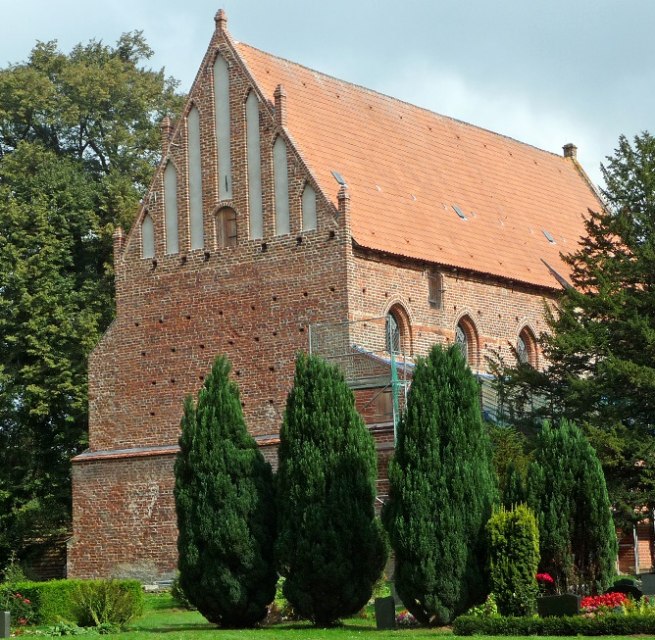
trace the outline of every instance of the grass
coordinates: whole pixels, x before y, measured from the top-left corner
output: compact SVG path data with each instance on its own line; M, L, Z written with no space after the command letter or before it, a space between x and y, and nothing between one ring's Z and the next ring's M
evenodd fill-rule
M199 613L178 609L169 594L146 596L146 609L143 617L133 622L126 631L108 637L114 640L254 640L412 640L439 636L441 640L449 640L454 637L449 630L435 629L402 629L391 631L377 631L372 613L365 618L353 618L345 620L342 626L329 629L317 629L306 623L301 622L247 630L222 630L208 623ZM629 636L605 636L605 640L628 640ZM517 640L535 640L531 638L513 637ZM555 640L554 637L544 637L539 640Z

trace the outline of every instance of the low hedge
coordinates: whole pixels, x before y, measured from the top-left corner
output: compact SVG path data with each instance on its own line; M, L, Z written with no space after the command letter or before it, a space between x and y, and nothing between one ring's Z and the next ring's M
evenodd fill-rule
M89 594L96 593L100 595L106 600L107 590L107 584L113 584L113 592L120 595L124 605L129 607L133 617L140 615L143 610L144 597L140 582L136 580L89 580L65 579L45 582L19 582L11 585L12 590L19 593L31 601L35 614L35 623L40 624L52 624L63 621L74 623L79 625L92 624L89 619L88 604L91 599Z
M463 636L479 635L500 636L571 636L580 635L591 636L612 635L655 634L655 615L629 615L613 613L608 613L603 615L591 617L579 616L549 617L501 617L460 616L453 622L453 634Z

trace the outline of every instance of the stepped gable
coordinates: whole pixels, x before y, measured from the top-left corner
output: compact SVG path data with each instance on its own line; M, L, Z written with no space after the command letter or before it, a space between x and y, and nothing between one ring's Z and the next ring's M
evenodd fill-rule
M474 126L328 76L261 51L241 42L233 45L267 100L273 105L275 88L281 84L286 92L286 130L326 196L336 205L337 184L331 171L337 171L347 183L351 197L352 235L356 244L369 249L556 289L561 286L545 263L566 279L570 271L559 255L574 251L584 231L583 220L589 209L596 210L603 204L571 151L563 157ZM462 219L452 206L458 207L466 219Z

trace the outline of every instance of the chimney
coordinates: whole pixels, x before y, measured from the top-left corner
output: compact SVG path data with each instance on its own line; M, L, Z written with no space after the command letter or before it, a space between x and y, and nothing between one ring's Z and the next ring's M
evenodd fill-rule
M278 84L274 92L275 106L275 113L276 121L279 126L286 127L287 121L287 115L286 108L287 96L286 92L281 84Z
M338 192L337 198L338 202L338 209L339 213L344 215L350 213L350 196L347 185L343 184L340 188Z
M577 159L577 146L572 143L569 143L563 146L563 154L565 158L570 158Z
M214 20L215 20L216 30L221 33L225 33L227 30L227 16L224 10L221 8L216 12Z
M162 121L160 125L161 135L161 143L162 157L165 157L167 153L170 144L173 131L173 124L171 120L168 116L165 116Z

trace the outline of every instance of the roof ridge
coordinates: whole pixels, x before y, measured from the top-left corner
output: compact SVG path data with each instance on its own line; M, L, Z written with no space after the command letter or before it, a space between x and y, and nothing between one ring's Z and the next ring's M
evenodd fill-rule
M407 106L438 117L481 131L494 135L514 143L523 147L527 147L556 158L564 159L563 155L538 147L535 145L522 141L500 132L465 121L452 116L443 114L428 108L365 86L318 70L281 56L269 52L249 44L241 41L233 40L233 44L238 47L243 46L260 53L275 59L335 81L340 82L363 91Z

